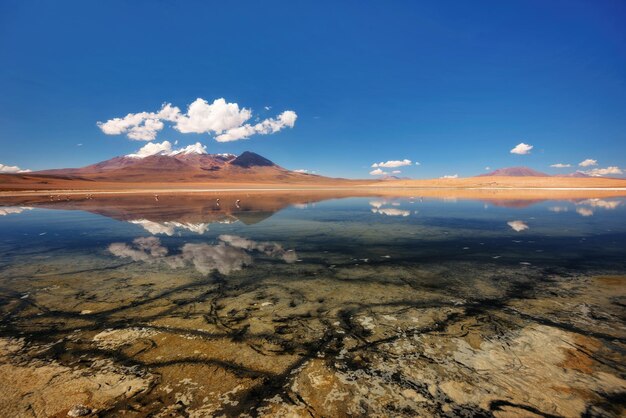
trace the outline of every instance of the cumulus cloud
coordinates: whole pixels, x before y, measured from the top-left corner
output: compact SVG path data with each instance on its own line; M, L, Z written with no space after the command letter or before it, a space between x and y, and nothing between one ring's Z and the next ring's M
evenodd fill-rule
M144 158L148 156L162 154L160 155L165 155L170 154L172 150L172 144L168 141L164 141L161 143L149 143L139 149L136 153L129 154L126 156L133 158Z
M384 162L376 163L372 164L371 167L374 168L382 167L383 168L395 168L403 166L408 166L412 164L411 160L405 159L403 160L392 160ZM419 163L416 164L419 165Z
M594 213L592 209L584 207L580 207L576 209L576 212L582 216L586 217L593 216Z
M614 175L621 175L624 173L623 172L619 167L615 166L609 166L611 167L603 168L598 168L587 170L582 172L586 174L594 177L598 177Z
M514 231L519 232L529 229L529 226L524 222L520 220L513 220L515 221L511 221L507 222L507 225L511 227Z
M199 142L195 142L197 143L186 146L188 147L183 147L172 151L170 155L185 154L207 154L207 147ZM218 154L224 156L232 156L232 154Z
M129 113L124 118L116 118L103 122L97 122L97 124L104 133L108 135L115 135L126 134L130 139L135 140L151 141L155 139L158 132L164 128L164 124L160 121L161 116L160 113L146 112L142 112L133 114ZM166 107L164 106L162 110Z
M379 168L377 168L369 172L370 175L378 176L379 175L387 175L388 173Z
M401 174L401 171L399 170L394 170L390 173L395 174Z
M16 166L10 166L2 164L0 164L0 173L20 173L31 172L31 170L25 169L21 169L20 167Z
M130 113L123 117L96 123L106 135L115 135L126 134L128 138L133 140L152 141L164 127L164 121L173 123L173 128L182 133L208 134L214 136L217 141L225 142L243 139L255 134L265 135L275 133L287 127L293 128L298 115L292 110L285 111L275 118L269 118L254 124L245 123L251 119L253 114L251 109L241 107L236 103L229 103L223 98L216 99L211 103L199 97L189 105L186 113L181 112L179 108L168 103L164 104L158 112L148 112Z
M172 121L176 122L175 128L182 133L220 133L240 126L252 117L252 110L244 108L240 109L238 103L228 103L222 98L214 100L210 105L205 99L198 98L188 106L187 114L180 114L178 111Z
M445 175L439 178L444 179L457 179L459 177L458 174L453 174L455 175Z
M564 206L552 206L554 207L549 207L548 210L552 212L559 213L564 212L568 212L568 208Z
M587 167L592 166L596 166L597 164L597 160L591 159L586 159L578 164L580 165L578 166Z
M275 133L287 127L293 128L297 117L296 113L292 111L285 111L276 118L272 118L266 119L254 125L247 124L227 130L214 138L219 142L226 142L235 141L241 139L245 139L255 134L267 135Z
M198 142L189 146L176 149L172 149L172 144L168 141L164 141L160 143L149 143L139 149L136 153L128 154L127 157L136 158L143 158L154 155L166 155L171 156L181 154L207 154L206 146Z
M295 171L293 172L302 173L307 173L310 171L306 169L297 169L292 171Z
M556 163L556 164L549 165L551 166L549 167L556 168L567 168L571 167L571 164Z
M510 150L510 153L521 155L524 155L529 154L533 147L532 145L526 144L522 142L514 147L514 148Z

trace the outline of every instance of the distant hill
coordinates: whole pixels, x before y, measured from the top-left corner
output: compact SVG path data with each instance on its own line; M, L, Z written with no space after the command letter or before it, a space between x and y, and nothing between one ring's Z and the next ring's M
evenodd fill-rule
M515 177L550 177L550 175L542 172L537 171L527 167L512 167L506 168L498 169L489 173L482 174L475 176L478 177L496 176Z
M580 171L576 171L576 172L568 174L564 174L556 175L553 177L557 177L576 178L587 178L594 177Z

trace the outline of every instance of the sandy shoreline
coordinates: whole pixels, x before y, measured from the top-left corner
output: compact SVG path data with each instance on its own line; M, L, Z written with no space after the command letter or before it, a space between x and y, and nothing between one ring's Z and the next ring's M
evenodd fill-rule
M358 195L364 192L381 192L390 193L395 191L431 192L449 192L453 194L460 191L579 191L594 191L623 192L626 196L626 187L456 187L431 187L427 188L417 187L386 187L382 189L376 186L370 187L284 187L262 188L243 187L239 188L160 188L134 189L81 189L73 190L69 189L47 190L0 191L0 197L58 195L71 196L88 194L93 195L124 195L153 194L157 193L166 194L210 193L219 192L224 193L235 192L286 192L290 191L297 192L353 192Z
M0 205L39 203L70 199L75 200L110 197L118 196L127 199L154 199L153 195L192 195L199 199L205 194L223 198L247 199L247 195L257 195L257 199L272 200L269 196L289 196L288 201L310 201L352 197L376 197L389 198L396 197L451 198L473 200L510 200L523 201L566 200L626 197L626 179L604 178L509 177L476 177L452 179L406 180L379 181L332 179L328 181L310 182L229 181L211 182L110 182L61 179L41 176L16 176L0 175Z

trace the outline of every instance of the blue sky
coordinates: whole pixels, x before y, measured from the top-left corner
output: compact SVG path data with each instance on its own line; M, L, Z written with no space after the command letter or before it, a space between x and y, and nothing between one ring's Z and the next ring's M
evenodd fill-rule
M154 142L178 140L181 147L201 141L211 153L255 151L288 168L313 170L329 176L368 177L373 162L409 159L416 164L399 168L404 176L423 178L455 174L467 176L484 172L486 166L496 168L523 164L550 173L574 171L548 167L556 162L576 165L587 158L597 160L596 168L615 166L626 170L626 2L618 1L345 1L182 2L166 1L0 1L0 164L30 169L80 166L136 151L147 142L130 140L126 135L106 135L95 123L137 112L158 112L164 102L179 107L182 113L199 97L211 103L218 97L252 110L251 124L292 109L298 116L294 126L269 135L253 135L246 139L218 143L212 134L182 133L166 121ZM534 146L528 155L513 154L509 151L521 142Z

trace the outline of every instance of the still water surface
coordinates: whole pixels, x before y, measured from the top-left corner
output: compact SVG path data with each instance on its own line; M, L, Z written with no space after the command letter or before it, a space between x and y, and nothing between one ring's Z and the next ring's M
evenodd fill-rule
M273 206L267 196L256 206L249 195L237 200L211 197L101 201L51 201L31 205L0 206L0 408L15 416L63 416L78 404L102 416L532 416L620 416L625 410L626 201L620 198L543 201L472 200L378 197L283 201Z

